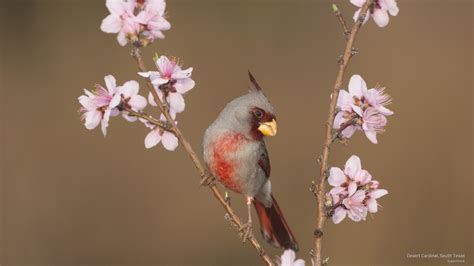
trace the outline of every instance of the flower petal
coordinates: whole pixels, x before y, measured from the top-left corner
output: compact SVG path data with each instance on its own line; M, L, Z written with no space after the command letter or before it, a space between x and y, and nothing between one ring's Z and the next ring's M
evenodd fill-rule
M358 190L351 196L351 200L353 204L360 204L365 199L366 195L366 191L364 190Z
M146 107L147 103L147 101L143 96L139 95L134 95L129 99L128 103L132 108L134 110L140 111L144 109Z
M334 224L338 224L345 218L347 214L346 210L342 207L337 207L339 208L336 208L332 217L332 218Z
M388 191L384 189L376 189L374 190L370 192L369 191L369 196L372 198L377 199L388 194Z
M349 82L349 92L352 96L356 96L357 98L361 98L365 93L367 91L367 87L366 83L362 78L361 76L356 74L352 76Z
M180 79L175 82L174 87L178 93L183 94L195 87L195 82L191 78L188 78L184 79Z
M294 266L305 266L305 261L303 259L299 259L295 261L293 265Z
M145 146L147 149L151 148L155 146L160 142L162 138L159 131L157 130L151 130L147 135L144 140Z
M351 178L354 179L355 175L361 170L361 161L359 157L355 155L352 155L347 161L345 165L345 168L344 173Z
M163 78L160 76L156 77L150 77L151 81L153 85L158 86L168 83L170 80L167 78Z
M363 5L366 1L367 0L350 0L350 2L354 5L358 7L362 7Z
M331 167L330 170L330 172L328 180L329 184L335 187L339 186L346 182L346 177L344 173L340 168L336 167Z
M364 185L370 182L372 178L371 174L367 171L362 169L362 170L357 173L355 179L357 181L361 184L359 185Z
M108 91L110 96L116 92L116 80L114 76L112 75L108 75L104 77L104 80Z
M115 108L111 109L111 114L110 112L111 117L114 117L120 114L120 110L119 112L118 108Z
M128 42L127 36L126 35L124 31L122 29L117 36L117 40L120 45L122 46L126 46Z
M125 98L131 97L132 95L136 95L139 91L139 84L138 82L134 80L131 80L126 82L121 86L120 93L124 95Z
M379 106L377 109L380 113L381 114L387 116L393 115L394 113L394 112L383 106Z
M145 78L149 78L151 76L152 72L153 71L150 71L146 72L138 72L137 74Z
M91 130L97 127L101 121L102 117L102 113L96 110L92 110L94 111L90 111L85 114L85 127L90 130Z
M374 14L373 12L372 16L376 24L380 27L384 27L388 25L389 21L389 16L386 10L379 9L375 9Z
M345 129L342 131L342 135L346 138L348 138L352 137L352 136L358 128L359 127L355 126L351 125L352 126L349 126Z
M361 107L358 106L354 104L351 105L351 106L355 113L361 117L363 117L363 114L364 112Z
M341 111L337 113L334 120L333 127L335 129L339 129L344 122L346 122L346 119L344 117L345 111Z
M155 16L155 19L148 22L148 28L151 29L152 32L160 32L162 31L171 29L171 25L169 21L162 17L161 17L156 18ZM161 34L162 36L162 33Z
M171 74L174 67L174 66L167 56L162 55L157 59L155 63L160 72L165 75L167 74Z
M388 0L384 1L386 2L387 9L391 16L397 16L399 12L399 9L395 0Z
M332 195L336 195L340 194L346 190L346 188L338 186L339 187L334 187L328 192Z
M89 111L97 109L97 106L95 105L93 100L89 97L85 95L82 95L78 97L79 102L83 107L84 108Z
M107 133L107 128L109 124L110 115L111 111L110 109L106 109L103 115L101 123L101 129L104 136L105 137Z
M103 32L108 33L118 33L121 29L122 25L122 21L119 16L112 14L111 14L102 20L102 22L100 28Z
M366 136L369 140L371 142L374 144L378 144L376 131L372 130L364 130Z
M182 95L178 93L170 93L168 97L168 100L170 105L170 109L172 110L176 113L180 113L184 111L185 107L185 103L184 99Z
M178 144L178 140L174 134L167 131L165 131L162 136L162 143L165 149L170 150L168 151L173 151L177 148Z
M190 78L192 73L193 69L191 66L190 68L183 70L174 72L172 75L172 78L177 79L185 79Z
M148 101L151 106L155 106L156 108L157 104L155 101L153 96L151 92L149 92L148 97Z
M112 98L109 104L109 108L112 109L116 107L120 104L121 100L121 98L120 94L115 94Z
M348 92L344 90L340 90L340 92L337 101L337 106L341 108L341 110L347 111L351 111L350 107L352 103L353 102L352 97Z
M356 182L352 181L349 183L348 190L349 196L353 195L357 190L357 186Z
M123 2L125 2L122 0L107 0L106 2L106 6L110 13L112 14L121 15L126 12L125 6Z
M135 122L137 119L138 118L134 116L130 116L128 112L124 111L122 112L121 113L123 118L129 122Z
M295 258L295 252L293 250L289 249L287 250L285 250L281 256L281 265L284 266L292 266Z
M378 207L377 202L375 199L371 198L366 201L366 205L368 209L369 212L372 213L376 213L378 211Z

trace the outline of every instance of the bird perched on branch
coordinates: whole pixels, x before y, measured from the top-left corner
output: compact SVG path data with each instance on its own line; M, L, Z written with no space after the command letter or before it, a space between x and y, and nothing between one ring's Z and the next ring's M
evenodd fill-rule
M260 222L262 237L273 246L298 251L298 246L297 242L284 218L281 210L271 192L270 173L270 162L264 140L264 136L274 136L277 132L276 118L274 109L251 73L249 72L251 88L247 94L235 99L226 105L217 118L206 130L203 143L204 159L210 172L227 188L245 196L249 214L248 223L241 230L246 230L244 234L244 240L251 232L252 225L250 204L254 204Z

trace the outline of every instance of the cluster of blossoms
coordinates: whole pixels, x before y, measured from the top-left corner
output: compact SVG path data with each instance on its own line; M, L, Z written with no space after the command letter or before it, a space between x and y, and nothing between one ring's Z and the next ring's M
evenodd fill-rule
M378 209L377 199L389 193L384 189L379 189L379 181L373 180L370 173L362 168L359 157L352 155L347 161L345 165L344 171L337 167L331 167L328 182L333 187L327 194L326 206L335 212L332 213L332 219L335 224L339 223L347 216L353 221L358 222L366 219L367 213L376 213Z
M146 46L158 38L164 38L162 31L170 29L171 25L164 17L166 5L165 0L107 0L106 5L110 13L102 22L101 30L107 33L118 33L117 39L120 45L125 46L129 41L138 46ZM130 111L138 112L142 115L147 115L141 112L147 106L147 98L138 95L139 85L136 81L128 81L121 86L117 87L115 78L110 75L105 77L106 88L96 84L96 89L92 92L85 89L85 95L79 96L79 101L82 106L80 111L86 128L92 130L100 124L105 137L110 118L121 113L126 120L132 122L137 121L137 114L131 115ZM151 81L158 96L163 104L168 107L172 119L176 120L176 114L184 111L185 105L183 94L194 88L195 83L191 78L193 68L182 69L177 59L162 56L153 58L158 71L143 72L137 73ZM150 131L145 138L145 148L152 148L161 142L164 148L171 151L176 149L178 145L178 139L173 133L157 126L146 119L140 117L139 121L143 123ZM148 102L153 106L158 106L150 92ZM159 120L166 123L166 119L162 113Z
M397 16L399 9L397 5L396 0L375 0L373 7L370 8L366 15L363 23L366 23L371 16L373 18L375 23L380 27L384 27L388 25L389 21L389 14L393 16ZM350 2L360 8L354 14L353 18L355 22L360 15L361 7L365 4L366 0L350 0Z
M117 38L120 45L125 46L129 41L138 46L146 46L151 43L156 39L163 39L164 37L163 31L171 29L170 23L164 18L166 4L164 0L107 0L106 5L110 13L102 22L101 26L101 30L107 33L118 33Z
M133 122L137 120L136 116L131 116L127 110L132 110L140 113L147 105L147 100L142 96L138 95L139 87L138 82L132 80L124 83L122 86L117 86L115 78L111 75L107 75L105 79L106 88L100 85L96 85L96 89L92 92L84 88L85 95L81 95L78 99L82 106L80 110L86 128L91 130L101 124L102 131L105 137L109 121L111 116L117 116L120 112L127 121ZM169 112L174 121L176 114L184 111L185 103L183 95L195 86L195 82L191 78L192 68L185 69L183 70L176 59L170 59L165 56L159 56L155 61L158 71L142 72L138 73L142 76L150 79L161 101L169 105ZM152 148L161 142L165 149L172 151L178 146L178 140L174 134L168 131L164 130L144 119L139 119L145 126L151 130L145 138L145 148ZM151 106L158 106L150 92L147 98ZM166 122L166 118L162 114L160 120Z
M174 58L171 59L165 56L156 56L154 60L158 71L140 72L138 74L150 80L161 102L169 105L169 113L174 121L176 117L176 114L184 111L185 107L185 103L183 95L190 90L194 88L195 83L191 76L193 68L191 67L183 70L179 64L178 60ZM150 148L155 146L161 141L164 148L171 151L176 149L178 145L178 140L174 134L147 123L146 126L151 129L151 130L145 139L145 147ZM148 100L151 106L158 106L151 92L148 95ZM166 119L162 114L159 120L166 121Z
M155 56L155 64L158 71L140 72L139 75L149 79L153 85L161 101L164 102L164 98L169 105L171 115L183 112L185 108L185 103L183 95L195 86L195 82L191 78L193 68L191 67L183 70L179 64L178 60L174 58L169 59L167 56ZM149 101L152 106L157 106L157 104L153 98L153 96L150 92L148 96Z
M387 122L386 116L390 116L394 113L385 106L391 103L391 97L385 93L384 88L373 88L368 90L365 82L360 75L353 75L350 80L348 91L341 90L337 101L337 106L340 111L336 114L333 127L340 130L342 137L349 138L358 130L364 131L366 136L372 143L377 144L377 133L383 132Z
M106 136L109 120L111 116L116 116L121 113L126 120L131 122L136 121L136 117L130 116L127 110L140 111L146 107L147 103L146 99L138 94L139 90L139 83L133 80L125 82L122 86L116 86L116 79L111 75L104 77L106 88L99 84L96 84L94 92L84 89L84 95L82 95L78 98L79 102L82 106L80 109L81 117L87 129L91 130L95 128L100 124L103 135Z

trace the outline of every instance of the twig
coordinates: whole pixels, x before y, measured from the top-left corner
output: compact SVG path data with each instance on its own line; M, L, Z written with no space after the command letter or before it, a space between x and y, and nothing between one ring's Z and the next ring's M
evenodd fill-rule
M152 117L152 116L144 112L138 112L133 110L128 107L125 107L124 105L123 110L128 112L128 115L144 119L150 123L161 128L161 129L173 132L173 130L169 124L168 122L162 121Z
M334 133L332 137L331 142L332 143L338 139L342 139L342 132L347 128L350 126L355 125L354 121L351 119L346 122L340 125L339 129Z
M161 100L149 79L147 79L147 87L152 94L156 103L167 120L172 130L188 154L200 175L202 181L210 178L210 175L190 144L184 136L170 115L167 104ZM240 218L233 209L227 202L225 197L220 192L215 184L211 182L208 186L215 197L227 212L226 218L228 216L230 220L237 228L241 228L244 226ZM266 265L274 265L273 262L256 239L253 234L249 234L248 239ZM137 63L140 71L145 72L147 71L141 55L139 47L133 47L131 54Z
M336 4L334 4L332 5L333 11L334 11L336 16L341 24L341 25L343 29L344 36L347 42L347 39L348 41L351 32L350 31L348 28L347 24L342 14Z
M339 65L339 69L333 90L329 110L328 118L326 124L326 129L325 140L323 146L322 160L320 166L320 178L318 186L317 207L317 212L316 227L314 231L314 246L312 256L313 261L315 262L315 266L323 266L322 247L323 227L326 219L324 202L325 184L327 173L329 152L329 148L332 143L332 131L337 100L346 68L352 56L353 46L356 36L365 18L366 14L374 0L367 0L365 4L362 6L358 20L353 25L350 31L350 35L347 40L346 45L342 59Z

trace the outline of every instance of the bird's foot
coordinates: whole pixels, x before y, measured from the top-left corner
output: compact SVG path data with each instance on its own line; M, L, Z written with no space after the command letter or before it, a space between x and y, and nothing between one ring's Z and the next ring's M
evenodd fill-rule
M252 225L252 221L250 219L247 223L243 224L241 228L239 230L241 234L243 244L246 240L249 239L252 234L252 229L253 229Z
M201 178L200 185L203 186L209 186L217 179L214 176L209 173L205 173L207 174L202 175L202 180Z

